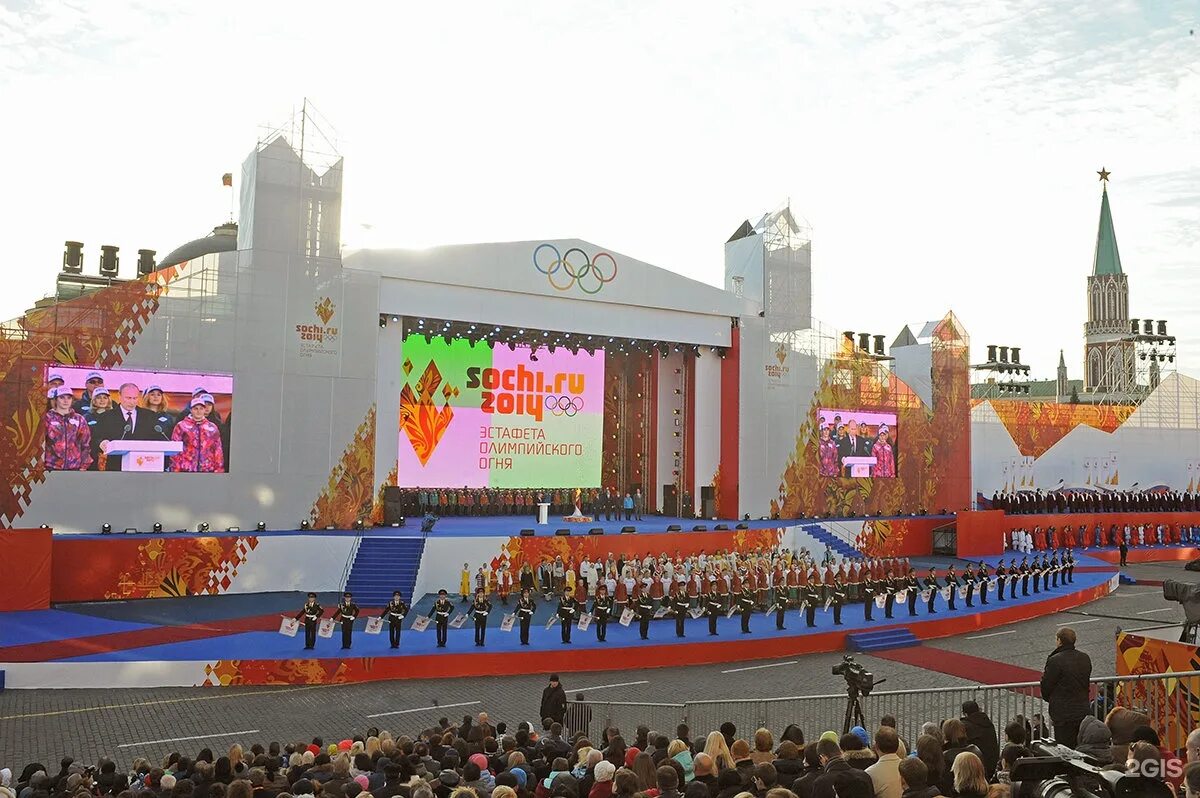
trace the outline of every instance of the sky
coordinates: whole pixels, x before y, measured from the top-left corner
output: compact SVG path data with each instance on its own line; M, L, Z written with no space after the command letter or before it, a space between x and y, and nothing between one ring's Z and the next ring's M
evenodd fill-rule
M829 326L888 335L954 310L972 338L974 363L989 343L1020 346L1035 376L1051 377L1063 348L1072 377L1081 377L1086 293L1099 211L1101 166L1111 171L1110 199L1134 317L1166 319L1179 340L1180 370L1200 373L1200 73L1200 8L1193 2L1027 2L1023 0L949 0L683 3L649 0L333 3L0 0L0 150L6 154L0 203L7 254L0 318L15 317L53 289L65 239L85 241L86 272L95 273L101 243L121 246L125 274L132 274L139 247L164 253L229 219L230 194L219 178L234 172L266 131L285 122L307 97L345 162L343 237L345 246L403 246L576 237L715 285L723 281L723 244L741 222L786 203L812 228L815 316Z

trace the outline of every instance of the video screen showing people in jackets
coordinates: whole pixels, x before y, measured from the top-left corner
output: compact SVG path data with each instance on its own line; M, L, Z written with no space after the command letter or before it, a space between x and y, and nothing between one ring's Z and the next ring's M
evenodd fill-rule
M136 471L151 472L218 473L229 472L232 413L233 378L227 375L60 366L48 363L44 368L46 402L42 417L44 437L43 460L46 471Z
M896 478L899 459L897 417L894 412L828 408L822 408L817 411L817 423L819 470L821 476L846 477Z

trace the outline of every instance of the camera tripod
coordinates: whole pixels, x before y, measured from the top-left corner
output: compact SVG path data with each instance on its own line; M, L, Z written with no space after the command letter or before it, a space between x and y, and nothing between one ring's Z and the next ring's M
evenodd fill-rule
M861 726L865 728L865 721L860 700L860 690L855 686L852 685L847 687L848 700L844 717L843 730L842 734L847 734L853 726Z

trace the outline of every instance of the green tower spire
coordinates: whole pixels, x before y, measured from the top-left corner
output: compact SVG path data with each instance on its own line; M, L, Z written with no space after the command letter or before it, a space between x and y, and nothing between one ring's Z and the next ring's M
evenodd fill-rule
M1104 185L1094 258L1093 271L1093 276L1110 275L1118 275L1123 273L1107 193L1108 171L1103 169L1098 173Z

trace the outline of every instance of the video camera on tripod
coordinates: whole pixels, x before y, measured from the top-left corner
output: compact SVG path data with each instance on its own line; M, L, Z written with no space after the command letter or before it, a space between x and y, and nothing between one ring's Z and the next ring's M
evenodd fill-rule
M1200 585L1174 580L1164 580L1163 585L1163 595L1166 600L1177 602L1184 608L1185 622L1179 641L1196 645L1200 626Z
M1102 769L1095 760L1075 750L1046 739L1032 742L1031 747L1036 756L1018 759L1010 771L1010 781L1021 782L1021 789L1013 796L1033 796L1037 798L1162 798L1172 798L1175 794L1166 782L1137 775Z
M845 679L848 701L844 719L843 734L847 733L854 725L865 726L865 720L860 701L860 696L869 695L875 686L884 683L886 679L875 680L874 675L868 671L850 655L844 655L842 662L832 667L832 675L841 676Z

